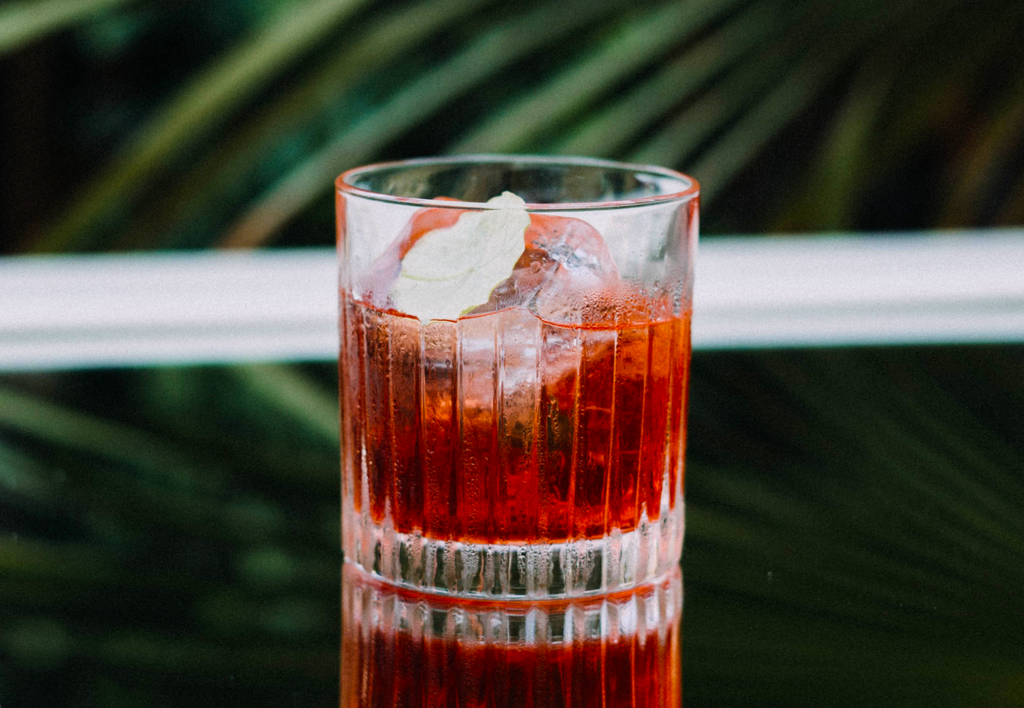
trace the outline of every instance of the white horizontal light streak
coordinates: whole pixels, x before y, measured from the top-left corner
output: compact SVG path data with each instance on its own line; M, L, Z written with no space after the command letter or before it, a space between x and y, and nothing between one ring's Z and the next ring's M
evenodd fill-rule
M333 249L294 251L218 252L41 257L27 256L0 259L0 370L12 371L250 361L331 360L337 357L337 270ZM910 234L712 238L701 243L698 257L693 338L696 349L936 343L1024 342L1024 229Z
M698 258L693 331L694 347L729 348L931 343L1024 342L1024 229L864 236L769 237L749 239L719 239L702 244Z

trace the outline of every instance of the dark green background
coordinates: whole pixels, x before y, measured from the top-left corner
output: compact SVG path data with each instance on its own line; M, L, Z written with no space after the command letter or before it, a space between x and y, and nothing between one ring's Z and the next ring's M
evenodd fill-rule
M1024 4L1012 0L666 0L640 4L621 0L199 0L26 0L0 3L0 253L205 247L213 245L329 245L333 240L331 182L344 169L372 161L459 152L581 154L678 167L703 182L703 233L901 229L1024 224ZM94 7L92 14L60 15L60 7Z
M334 237L331 179L345 168L376 160L471 151L595 155L678 167L702 181L702 237L725 233L865 231L1024 224L1024 4L1014 0L671 0L640 5L622 0L394 0L367 2L328 0L32 0L0 3L0 254L331 244ZM1024 414L1024 348L980 345L701 353L695 354L688 458L684 693L689 706L821 705L1024 706ZM0 376L0 704L12 706L334 705L338 685L338 481L335 373L328 365L201 367ZM62 15L73 4L93 11Z
M687 537L684 558L684 698L692 706L1015 706L1024 703L1024 535L1021 412L1024 408L1024 349L1016 345L698 353L694 356L687 480ZM11 705L331 705L336 701L338 631L338 481L331 366L300 367L313 387L285 397L281 383L298 372L284 367L222 367L6 376L0 394L0 508L5 527L0 540L0 700Z

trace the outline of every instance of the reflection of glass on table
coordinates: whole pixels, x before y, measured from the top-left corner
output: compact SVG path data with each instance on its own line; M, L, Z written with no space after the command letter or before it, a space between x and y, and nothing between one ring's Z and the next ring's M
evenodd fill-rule
M351 563L344 563L342 609L341 708L384 706L551 707L651 708L681 705L681 656L682 578L678 570L656 583L608 595L569 600L469 600L401 588L380 581Z

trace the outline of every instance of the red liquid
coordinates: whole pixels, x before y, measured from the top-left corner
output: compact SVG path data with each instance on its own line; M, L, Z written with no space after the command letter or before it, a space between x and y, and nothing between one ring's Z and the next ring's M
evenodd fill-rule
M617 599L594 598L574 605L578 624L584 613L597 618L603 601L612 608L603 622L592 637L527 639L522 634L524 612L512 603L439 603L435 597L409 592L397 597L395 589L352 588L352 576L346 571L341 668L341 708L398 707L518 708L523 707L662 708L681 705L680 622L681 584L678 574L660 587L662 619L653 626L647 623L644 601L620 595ZM504 627L504 636L481 639L463 639L471 626L490 623ZM551 606L541 609L550 625L564 622L565 607ZM634 610L640 608L632 629L621 627L622 607L630 603ZM658 603L650 586L637 591L649 603ZM518 637L515 621L520 618Z
M376 524L389 519L397 532L482 543L501 542L553 543L634 530L644 513L650 521L661 515L663 500L674 510L683 486L683 461L690 350L689 315L650 321L634 316L616 326L567 326L551 324L519 308L422 325L417 319L367 305L343 294L341 372L344 494L358 513L368 513Z

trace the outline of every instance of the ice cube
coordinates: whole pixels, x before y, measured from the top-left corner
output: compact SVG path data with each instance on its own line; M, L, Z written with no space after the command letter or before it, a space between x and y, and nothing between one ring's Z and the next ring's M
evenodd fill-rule
M530 224L524 235L525 248L510 277L493 288L489 301L472 312L481 313L521 305L547 321L569 324L593 323L597 315L595 305L605 300L608 293L616 291L622 282L605 240L590 224L577 218L534 213L530 215Z
M573 217L532 213L523 236L523 251L515 263L510 276L493 287L486 302L470 310L475 315L521 306L550 323L571 325L616 326L638 324L663 314L641 287L623 280L607 245L600 233L588 222ZM380 308L396 305L389 297L403 267L402 260L423 236L433 231L451 228L466 211L455 209L431 208L418 211L384 254L377 259L362 283L362 299Z

